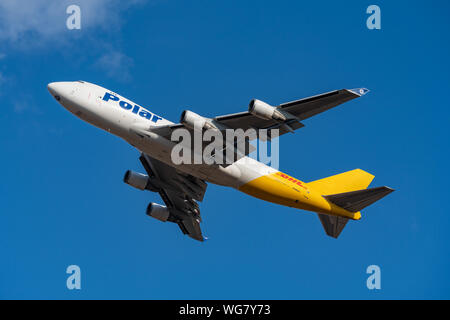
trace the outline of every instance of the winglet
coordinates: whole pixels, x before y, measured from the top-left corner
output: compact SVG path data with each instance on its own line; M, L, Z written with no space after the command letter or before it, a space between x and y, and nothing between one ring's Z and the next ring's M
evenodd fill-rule
M362 96L368 93L370 90L366 88L356 88L354 89L348 89L348 91L353 92L351 93L355 94L359 96Z

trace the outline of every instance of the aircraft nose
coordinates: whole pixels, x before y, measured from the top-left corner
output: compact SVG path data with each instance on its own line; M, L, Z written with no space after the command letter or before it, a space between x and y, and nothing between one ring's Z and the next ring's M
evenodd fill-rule
M57 101L61 101L61 97L68 96L73 88L73 86L71 82L52 82L47 85L47 87L50 93Z

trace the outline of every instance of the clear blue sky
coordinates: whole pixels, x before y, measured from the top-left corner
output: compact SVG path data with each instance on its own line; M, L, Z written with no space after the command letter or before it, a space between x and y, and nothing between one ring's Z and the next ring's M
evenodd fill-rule
M1 148L0 219L0 298L55 298L59 299L102 298L214 299L218 298L257 299L349 298L362 299L420 298L450 298L449 254L448 169L450 44L449 40L448 1L306 1L134 1L125 8L117 1L69 1L62 6L59 1L36 1L22 7L14 1L6 0L0 3L0 144ZM250 99L257 98L275 104L342 88L368 87L371 93L304 122L306 127L281 139L280 170L306 182L359 167L375 175L374 186L389 185L397 191L363 211L363 220L349 223L338 240L326 236L315 214L267 203L229 189L210 184L201 207L204 233L211 239L202 244L182 235L175 224L163 224L144 215L148 201L162 202L157 194L135 190L121 182L126 169L141 170L137 151L121 140L79 120L56 103L45 88L48 82L81 79L107 87L176 122L184 108L208 116L244 111ZM82 30L65 30L65 7L71 3L82 5ZM66 290L66 266L74 264L82 267L82 291ZM382 30L367 30L365 9L372 3L381 7ZM372 264L381 266L381 291L366 289L366 267Z

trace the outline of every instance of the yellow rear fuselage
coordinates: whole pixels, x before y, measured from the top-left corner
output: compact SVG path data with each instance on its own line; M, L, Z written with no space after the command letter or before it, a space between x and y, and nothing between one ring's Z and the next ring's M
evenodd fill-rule
M251 181L238 188L240 191L260 199L285 206L297 208L314 212L340 216L355 220L359 220L362 215L358 212L350 212L326 200L320 193L309 186L305 183L299 180L289 176L281 172L278 172L262 176Z

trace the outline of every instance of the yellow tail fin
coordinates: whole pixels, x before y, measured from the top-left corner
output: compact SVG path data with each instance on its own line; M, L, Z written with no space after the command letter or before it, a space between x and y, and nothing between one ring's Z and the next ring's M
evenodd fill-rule
M356 169L350 171L339 174L318 180L307 183L308 187L315 190L323 195L328 195L366 189L375 177L373 175L360 169Z

